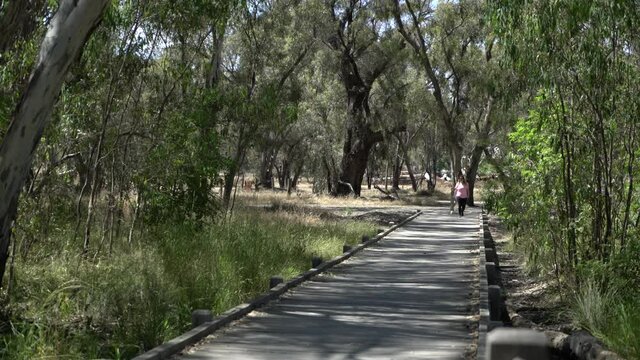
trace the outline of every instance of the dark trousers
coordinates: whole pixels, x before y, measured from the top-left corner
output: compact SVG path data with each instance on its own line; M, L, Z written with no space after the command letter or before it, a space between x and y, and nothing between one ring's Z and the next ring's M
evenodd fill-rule
M466 208L467 198L462 198L458 197L457 199L458 205L458 211L460 216L463 216L465 208Z

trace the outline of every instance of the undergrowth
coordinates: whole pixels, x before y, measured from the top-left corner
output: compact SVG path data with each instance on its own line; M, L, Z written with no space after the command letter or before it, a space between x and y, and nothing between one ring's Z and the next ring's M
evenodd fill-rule
M276 274L291 277L308 269L313 255L328 258L341 253L343 243L356 243L362 234L373 233L374 224L349 221L327 220L315 215L278 211L266 212L243 210L225 224L198 225L190 224L166 224L149 228L135 244L117 246L111 255L90 259L79 254L78 247L63 237L34 251L39 256L32 256L25 262L16 262L14 286L4 310L0 354L1 359L33 359L56 358L77 359L100 358L130 358L180 334L189 328L191 310L199 308L211 309L218 314L267 290L268 278ZM52 244L73 244L60 249Z
M624 251L618 254L606 264L588 263L580 269L579 276L584 280L576 294L575 305L572 313L575 323L603 341L608 346L613 349L626 359L640 359L640 256L640 241L635 241L628 244Z

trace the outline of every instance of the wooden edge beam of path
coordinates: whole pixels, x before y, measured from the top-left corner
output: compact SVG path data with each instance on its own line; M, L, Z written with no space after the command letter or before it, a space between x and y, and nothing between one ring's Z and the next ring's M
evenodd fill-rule
M478 324L478 337L477 360L510 360L514 359L529 360L548 360L550 345L545 334L531 329L515 328L505 328L502 319L502 291L499 280L499 260L495 244L489 230L487 215L483 208L480 217L479 245L480 299L480 320Z

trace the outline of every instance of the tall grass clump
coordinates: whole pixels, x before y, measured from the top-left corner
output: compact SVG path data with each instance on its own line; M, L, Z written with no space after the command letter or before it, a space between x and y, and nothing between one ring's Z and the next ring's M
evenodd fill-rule
M609 326L614 310L611 305L615 300L617 295L614 289L606 289L590 278L579 290L576 295L575 304L572 310L572 317L575 323L581 327L591 332L593 335L600 336L605 335L602 331Z
M14 285L4 311L0 333L0 359L66 358L71 359L104 358L124 359L132 357L180 334L189 328L191 310L203 307L220 313L265 291L270 277L276 274L291 277L308 269L313 255L328 258L341 253L343 243L356 243L362 234L373 233L374 224L339 220L324 220L319 216L300 212L243 210L223 224L163 224L147 228L139 240L130 245L124 241L114 248L111 255L105 254L92 258L82 255L79 247L63 235L48 245L42 244L32 252L40 255L16 263ZM61 249L54 244L71 244Z
M608 288L591 279L576 293L575 304L571 312L574 323L600 339L608 346L616 351L626 359L640 359L640 300L627 298L620 289Z
M573 321L579 326L584 328L600 339L608 346L627 359L640 359L640 257L640 241L636 240L627 245L623 251L604 265L593 262L584 267L580 274L584 281L577 292L572 313Z

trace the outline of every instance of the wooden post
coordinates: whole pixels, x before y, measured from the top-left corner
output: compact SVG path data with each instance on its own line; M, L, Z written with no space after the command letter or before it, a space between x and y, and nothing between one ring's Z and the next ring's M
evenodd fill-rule
M492 262L487 262L485 265L487 275L487 279L488 285L499 285L498 282L498 274L497 269L494 263Z
M269 289L271 289L275 287L281 283L283 283L283 278L280 276L272 276L270 279L269 285Z
M485 248L485 257L487 262L493 262L498 268L499 266L499 261L497 255L496 250L492 248Z
M197 309L192 312L192 329L207 322L211 322L213 319L212 312L209 310L201 309Z
M496 285L489 285L488 288L489 305L490 319L492 321L501 321L502 317L502 296L500 287Z
M514 359L531 360L549 360L549 355L548 346L546 337L543 333L528 329L514 328L498 328L488 333L486 352L486 360L510 360Z

